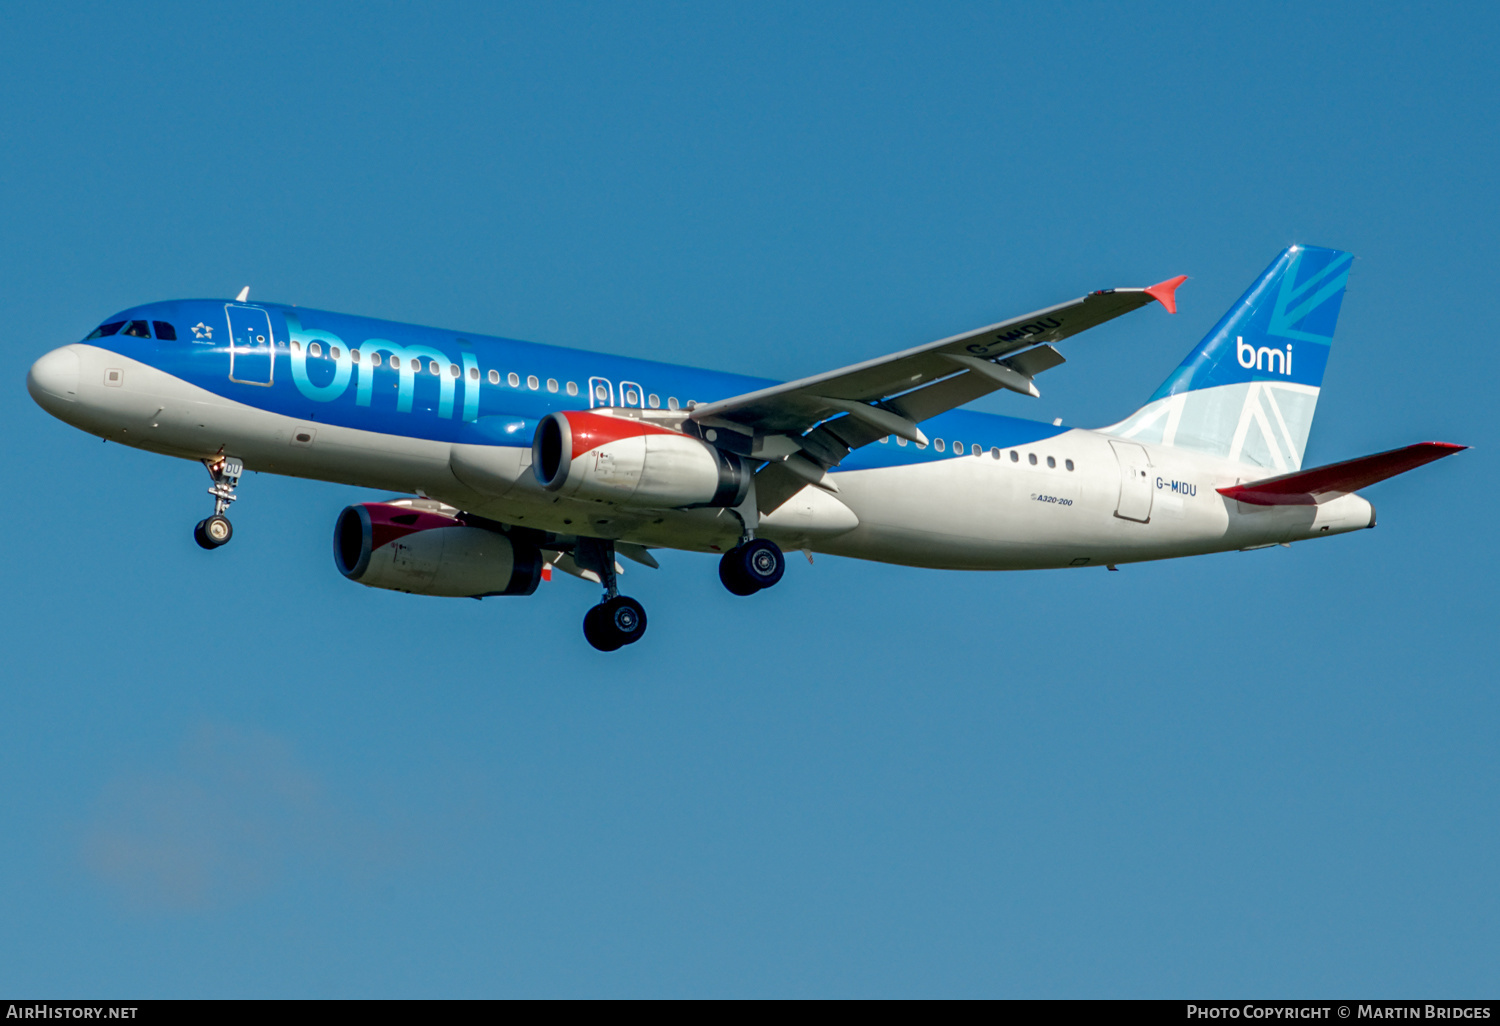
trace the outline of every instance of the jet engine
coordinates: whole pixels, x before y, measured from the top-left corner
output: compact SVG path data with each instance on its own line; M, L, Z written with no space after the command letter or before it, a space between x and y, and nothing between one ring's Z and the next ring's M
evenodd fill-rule
M394 502L357 504L344 508L336 522L334 534L334 559L339 571L350 579L367 586L431 596L474 597L533 594L542 576L542 558L539 550L492 530L465 524L454 509L429 500L399 500Z
M540 421L534 437L532 465L535 476L543 487L562 496L604 501L623 506L659 508L732 507L744 501L752 480L752 471L740 457L680 431L641 420L582 411L553 412Z

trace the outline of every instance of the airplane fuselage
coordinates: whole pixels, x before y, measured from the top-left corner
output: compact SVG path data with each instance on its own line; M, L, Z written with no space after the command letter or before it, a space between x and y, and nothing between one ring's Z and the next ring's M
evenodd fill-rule
M731 374L271 304L181 301L137 307L111 320L129 325L170 325L172 330L117 331L56 350L36 363L29 384L38 402L60 419L110 441L193 460L235 456L249 469L426 496L485 518L561 536L587 536L656 547L723 553L744 535L744 516L727 508L641 509L559 495L542 487L531 468L532 444L538 422L552 412L593 409L673 425L694 405L763 388L772 382ZM1106 433L958 409L923 422L928 446L892 436L852 451L821 486L810 485L752 525L756 533L788 548L922 567L1003 570L1109 565L1284 543L1374 526L1374 508L1353 493L1317 505L1252 506L1215 491L1277 472L1178 448L1140 443Z

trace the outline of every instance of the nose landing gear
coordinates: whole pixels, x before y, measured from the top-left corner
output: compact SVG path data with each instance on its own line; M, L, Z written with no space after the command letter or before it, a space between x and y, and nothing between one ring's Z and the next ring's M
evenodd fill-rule
M735 595L748 596L778 583L784 574L785 566L784 554L775 543L765 539L752 539L724 553L720 561L719 576L726 589Z
M215 498L215 513L201 521L195 526L193 534L197 544L207 550L215 549L229 542L233 533L232 525L224 514L230 504L236 500L235 490L244 468L241 459L220 456L202 461L214 482L207 492Z

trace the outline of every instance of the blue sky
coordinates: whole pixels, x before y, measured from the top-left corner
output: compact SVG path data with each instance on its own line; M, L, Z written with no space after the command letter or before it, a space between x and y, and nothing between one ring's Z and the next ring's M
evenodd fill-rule
M1495 7L1481 4L1033 5L14 5L0 14L0 423L12 508L0 600L0 993L39 995L501 996L506 995L1481 996L1500 987L1500 801L1495 660L1496 358L1491 333L1497 252ZM623 581L652 613L647 641L608 657L585 647L578 625L595 592L568 578L523 601L414 598L352 586L333 570L328 541L338 509L371 493L262 475L245 479L232 546L208 555L189 536L209 507L202 468L92 440L42 413L23 388L29 362L124 307L153 299L231 295L247 283L257 298L779 377L813 374L1099 289L1189 274L1175 319L1153 308L1071 342L1039 400L993 396L980 407L1088 426L1112 422L1138 406L1277 252L1298 241L1357 254L1308 457L1322 463L1431 438L1476 448L1371 490L1378 530L1280 549L1102 571L967 575L819 559L750 601L722 590L711 557L668 553Z

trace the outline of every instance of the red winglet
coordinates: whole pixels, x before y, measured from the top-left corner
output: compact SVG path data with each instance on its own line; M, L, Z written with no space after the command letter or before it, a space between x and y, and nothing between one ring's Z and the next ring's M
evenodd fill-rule
M1463 450L1467 446L1438 442L1424 442L1389 451L1241 485L1218 488L1219 493L1249 504L1265 506L1292 505L1314 505L1368 486Z
M1188 279L1186 275L1181 275L1145 289L1145 293L1160 301L1170 314L1176 314L1175 290Z

